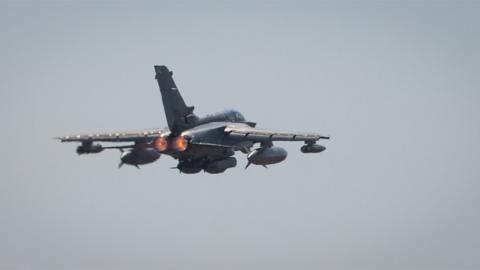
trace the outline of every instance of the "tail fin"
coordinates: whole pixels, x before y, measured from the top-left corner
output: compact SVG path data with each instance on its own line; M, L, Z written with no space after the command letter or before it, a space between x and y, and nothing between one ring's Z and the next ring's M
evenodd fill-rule
M192 123L189 123L196 118L193 114L194 107L186 105L172 77L172 72L168 70L167 66L154 66L156 74L155 78L158 82L160 88L167 121L171 132L174 133L179 133Z

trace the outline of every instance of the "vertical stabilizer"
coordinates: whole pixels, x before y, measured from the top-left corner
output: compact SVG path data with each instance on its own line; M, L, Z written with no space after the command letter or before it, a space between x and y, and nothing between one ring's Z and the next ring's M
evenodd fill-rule
M160 88L167 121L170 129L172 133L179 133L192 123L188 123L195 119L193 113L194 106L187 106L184 101L172 77L172 72L168 70L167 66L154 66L156 74L155 78L158 82Z

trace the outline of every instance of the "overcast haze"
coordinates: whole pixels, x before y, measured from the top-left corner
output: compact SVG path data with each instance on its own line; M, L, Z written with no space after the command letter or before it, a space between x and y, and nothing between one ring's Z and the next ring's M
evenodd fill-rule
M156 268L210 268L214 269L255 268L480 268L480 143L480 4L474 2L372 3L250 2L245 4L224 2L168 3L0 3L0 114L2 118L0 168L0 268ZM194 105L199 116L229 108L240 110L248 120L257 122L259 127L331 134L332 140L320 142L328 148L321 154L301 154L300 143L276 143L290 151L287 160L268 169L254 165L245 170L246 156L237 152L238 166L219 175L184 175L168 168L177 164L167 156L138 170L128 165L118 170L119 151L109 151L96 155L76 156L74 144L60 144L51 137L85 132L133 130L166 126L161 98L154 76L153 64L168 65L187 104Z

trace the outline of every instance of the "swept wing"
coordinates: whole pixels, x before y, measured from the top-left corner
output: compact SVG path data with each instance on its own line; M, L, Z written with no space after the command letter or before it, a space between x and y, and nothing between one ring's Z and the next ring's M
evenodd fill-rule
M144 143L149 142L163 135L169 134L169 130L150 130L146 131L126 132L101 133L81 134L55 137L62 142L92 142L96 141L101 142L127 142Z
M283 141L303 141L311 143L315 142L321 139L329 139L330 136L311 133L293 132L271 130L265 129L261 129L255 128L245 124L239 124L235 124L227 125L224 130L230 138L240 140L249 140L253 142L260 142Z

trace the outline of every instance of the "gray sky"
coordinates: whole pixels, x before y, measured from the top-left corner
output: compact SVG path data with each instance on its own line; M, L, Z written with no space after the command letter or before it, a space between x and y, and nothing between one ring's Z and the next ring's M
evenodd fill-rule
M245 4L220 2L168 3L0 3L0 113L3 127L0 136L3 146L0 162L0 268L153 268L157 269L192 268L228 269L243 268L480 268L480 182L480 105L480 4L472 2L374 3L252 2ZM168 156L139 170L127 166L118 171L119 152L113 151L91 156L76 156L74 144L59 144L52 136L81 132L128 130L166 126L163 109L152 65L165 64L171 68L184 98L200 115L234 107L260 127L325 133L332 135L325 152L317 155L302 155L297 143L277 143L290 152L286 162L266 169L254 166L244 171L246 157L238 152L239 166L220 175L182 175L168 168L176 164Z

